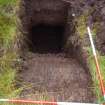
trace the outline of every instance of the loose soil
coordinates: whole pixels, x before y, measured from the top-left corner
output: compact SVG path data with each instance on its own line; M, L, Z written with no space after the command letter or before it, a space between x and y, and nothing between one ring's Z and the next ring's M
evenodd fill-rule
M91 84L91 79L89 74L77 61L77 60L71 57L72 58L67 58L65 55L65 53L51 54L52 53L44 54L32 53L28 53L24 58L23 64L23 68L20 74L22 80L21 85L24 86L29 87L22 92L21 97L28 99L34 99L36 100L39 96L37 95L41 95L39 93L43 94L43 95L47 94L47 98L54 99L55 99L58 101L63 101L82 102L93 102L94 100L94 96L92 91L90 90L92 89Z

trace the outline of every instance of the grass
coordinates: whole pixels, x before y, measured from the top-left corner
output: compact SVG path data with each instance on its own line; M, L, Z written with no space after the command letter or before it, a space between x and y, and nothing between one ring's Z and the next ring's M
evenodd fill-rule
M0 34L1 32L0 39L0 43L2 44L4 48L9 48L12 42L15 35L16 29L15 25L12 20L12 19L9 18L2 15L0 17Z
M84 11L83 14L82 14L75 19L76 23L76 31L80 38L83 39L87 32L87 23L90 12L88 9Z
M3 6L12 5L16 5L17 0L0 0L0 5Z
M17 97L19 94L21 90L22 89L15 88L15 81L16 83L15 78L16 74L16 70L14 69L17 69L13 67L14 61L15 59L16 61L16 55L14 54L9 53L7 54L6 54L0 58L0 69L1 67L0 74L0 98L10 98Z
M11 47L11 46L13 43L17 33L17 24L16 26L18 18L16 13L19 6L19 1L21 0L0 0L0 46L4 47L5 51L6 50Z
M101 90L99 86L99 82L96 71L96 67L93 56L92 51L92 49L91 48L87 48L88 52L89 52L89 56L88 60L90 68L90 72L92 76L93 84L94 88L93 86L94 93L96 94L96 97L98 101L98 103L103 103L104 101L103 96ZM105 56L101 56L97 50L97 52L98 58L101 70L101 73L103 77L104 82L105 80Z
M93 88L94 92L96 95L98 102L98 103L102 103L104 100L103 101L103 96L100 90L99 83L96 72L96 68L93 56L92 50L88 45L86 48L89 53L88 64L89 62L91 77L92 75L93 85L94 87ZM76 31L78 34L80 38L80 39L84 39L84 38L87 33L87 23L89 14L91 14L91 11L92 7L89 12L89 10L85 11L86 12L81 15L75 20L77 24L76 25ZM105 80L105 56L101 56L97 50L97 53L98 57L101 70L101 72L103 76L103 80ZM93 25L92 30L92 36L95 40L96 37L96 33L100 30L100 24L99 22L95 22Z
M77 25L76 29L78 33L79 34L81 39L85 37L84 36L86 33L87 32L86 27L86 16L82 15L81 16L77 18Z
M14 87L16 86L15 85L16 80L15 82L17 71L15 70L17 70L15 66L16 66L15 64L17 61L17 56L14 51L12 46L14 42L14 40L16 36L16 28L17 30L16 21L17 17L16 15L16 11L19 1L20 0L0 0L0 98L12 98L16 97L15 98L19 96L21 90L22 89Z

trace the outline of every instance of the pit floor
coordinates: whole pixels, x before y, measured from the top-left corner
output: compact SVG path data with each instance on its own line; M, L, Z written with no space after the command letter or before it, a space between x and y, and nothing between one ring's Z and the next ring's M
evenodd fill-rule
M31 53L27 53L25 57L24 55L24 60L23 62L21 74L20 76L22 81L21 84L22 86L26 86L28 88L25 88L21 95L21 98L39 100L40 98L38 97L43 96L48 100L48 99L52 100L61 101L80 102L94 102L95 99L92 90L91 79L89 73L86 72L83 68L77 61L77 60L71 57L72 58L67 58L64 53L53 54L49 53L45 54ZM43 99L42 97L41 99Z

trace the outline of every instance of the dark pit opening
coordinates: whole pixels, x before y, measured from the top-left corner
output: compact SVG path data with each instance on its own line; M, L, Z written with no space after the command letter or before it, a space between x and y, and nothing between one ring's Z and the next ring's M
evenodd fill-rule
M64 31L65 29L63 25L57 25L41 24L37 24L39 25L32 26L31 30L30 31L30 40L32 44L31 50L32 52L43 53L57 53L62 52L63 44L64 35Z

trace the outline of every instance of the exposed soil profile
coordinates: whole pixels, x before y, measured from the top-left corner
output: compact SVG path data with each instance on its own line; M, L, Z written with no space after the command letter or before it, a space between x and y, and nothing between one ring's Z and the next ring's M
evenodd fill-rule
M28 50L23 57L24 59L22 67L23 67L20 74L22 81L21 85L24 84L29 88L25 89L21 95L21 97L27 98L30 99L35 99L36 97L36 93L42 93L46 92L48 93L48 97L52 97L52 98L57 100L58 101L64 101L85 102L94 102L94 96L92 91L91 90L91 79L90 75L79 63L72 55L73 54L69 53L69 57L66 56L65 48L67 40L68 40L69 36L73 34L71 31L72 27L72 16L69 20L70 22L69 27L67 23L68 17L68 11L68 4L64 2L60 2L60 0L54 0L56 1L50 0L41 0L43 1L37 0L23 0L24 3L22 4L23 12L20 16L21 21L23 26L23 31L25 31L24 37L25 36L29 42L25 42L28 44ZM73 45L71 44L69 48L69 52L70 50L75 56L75 52L73 52Z

